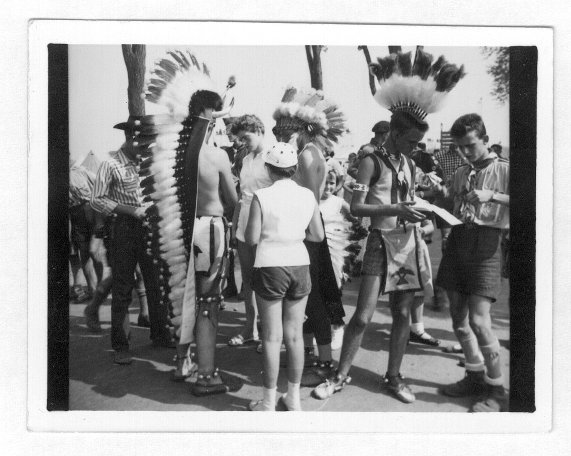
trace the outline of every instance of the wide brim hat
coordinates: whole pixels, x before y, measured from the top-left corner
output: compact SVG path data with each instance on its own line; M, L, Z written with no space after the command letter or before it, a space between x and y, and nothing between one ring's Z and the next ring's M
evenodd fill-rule
M292 145L287 143L279 142L273 146L270 150L266 152L263 158L266 163L279 168L288 168L294 166L298 164L298 160L297 151Z
M134 116L130 115L127 121L116 124L113 128L116 129L122 130L126 132L131 132L131 133L137 130L141 124L141 120L143 116Z

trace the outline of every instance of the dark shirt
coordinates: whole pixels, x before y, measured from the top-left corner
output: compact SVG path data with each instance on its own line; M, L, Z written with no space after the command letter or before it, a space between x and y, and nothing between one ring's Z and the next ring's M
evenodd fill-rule
M413 159L418 168L419 168L426 174L431 172L435 172L437 176L442 179L444 178L444 174L440 164L438 160L430 154L420 151L415 152L411 158Z

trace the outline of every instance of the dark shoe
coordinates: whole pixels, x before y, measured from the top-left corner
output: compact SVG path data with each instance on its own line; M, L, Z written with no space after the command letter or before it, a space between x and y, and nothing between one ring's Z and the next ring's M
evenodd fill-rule
M116 364L123 365L127 365L131 364L133 360L129 352L127 351L115 351L114 354L114 358L113 362Z
M351 382L351 377L342 377L337 374L330 378L326 379L324 383L322 383L315 388L312 392L312 396L318 399L322 400L326 399L330 397L335 393L341 391L345 385Z
M99 319L98 314L98 309L91 307L91 305L87 305L84 310L84 315L86 319L86 325L90 331L100 333L102 330Z
M335 375L335 370L332 361L328 361L326 362L321 362L315 367L305 369L302 375L301 380L301 386L308 387L315 387L319 385L325 381L329 378Z
M414 394L409 387L405 382L401 374L395 376L391 376L385 375L382 380L382 386L390 392L398 399L403 402L408 404L414 402L416 398Z
M150 328L151 324L150 323L149 316L147 315L139 314L137 321L137 326L139 327Z
M228 387L223 381L220 376L218 367L210 374L199 374L197 380L191 387L191 393L196 396L200 397L205 396L225 393L229 391Z
M447 385L441 388L440 392L445 395L451 397L463 397L480 395L486 391L486 385L484 381L484 371L471 371L467 370L464 378L455 383Z
M477 399L475 403L472 405L471 412L478 413L502 412L507 411L507 393L502 385L486 385L486 390L483 396Z
M418 334L412 331L410 333L410 341L413 342L431 346L435 346L435 347L440 345L440 340L434 338L429 334L426 332L421 333L423 334Z

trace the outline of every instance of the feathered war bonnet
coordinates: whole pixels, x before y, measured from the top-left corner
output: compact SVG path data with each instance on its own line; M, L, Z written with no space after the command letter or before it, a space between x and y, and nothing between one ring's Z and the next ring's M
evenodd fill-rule
M196 174L188 173L189 163L194 163L197 170L198 155L206 129L202 120L197 117L196 110L191 105L202 90L209 96L219 97L210 78L208 68L197 61L196 57L189 52L174 51L156 62L149 81L146 81L146 92L141 95L145 99L166 109L166 113L142 116L137 120L135 130L135 143L144 159L139 166L143 199L151 205L146 213L149 228L147 239L148 253L154 257L154 262L158 265L161 301L170 304L172 321L179 336L181 332L183 301L188 262L191 250L196 197Z
M444 56L440 56L433 64L433 56L417 48L413 64L411 60L411 52L405 53L393 53L386 57L377 59L377 63L371 63L369 67L371 74L375 76L380 86L374 96L375 100L382 106L393 112L405 112L421 123L425 123L425 119L428 114L438 111L447 95L465 74L463 64L459 67L454 64L448 63Z
M334 103L324 97L323 92L313 89L309 91L299 90L294 87L288 87L273 115L276 125L273 130L274 134L279 134L280 131L295 131L300 139L307 143L311 142L322 149L332 146L345 131L345 119L343 114Z

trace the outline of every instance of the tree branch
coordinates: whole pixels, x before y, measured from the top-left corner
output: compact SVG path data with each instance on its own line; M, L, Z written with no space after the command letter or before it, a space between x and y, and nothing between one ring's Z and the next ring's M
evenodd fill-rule
M369 51L367 46L365 45L360 45L362 46L358 46L358 50L362 50L364 54L366 60L367 66L367 70L369 78L369 84L372 95L374 96L376 92L376 87L374 77L369 70L369 65L372 63Z
M145 45L133 44L134 45L122 44L122 51L127 70L128 84L128 105L129 115L141 116L145 114L145 103L141 95L144 91L145 64L146 50Z

